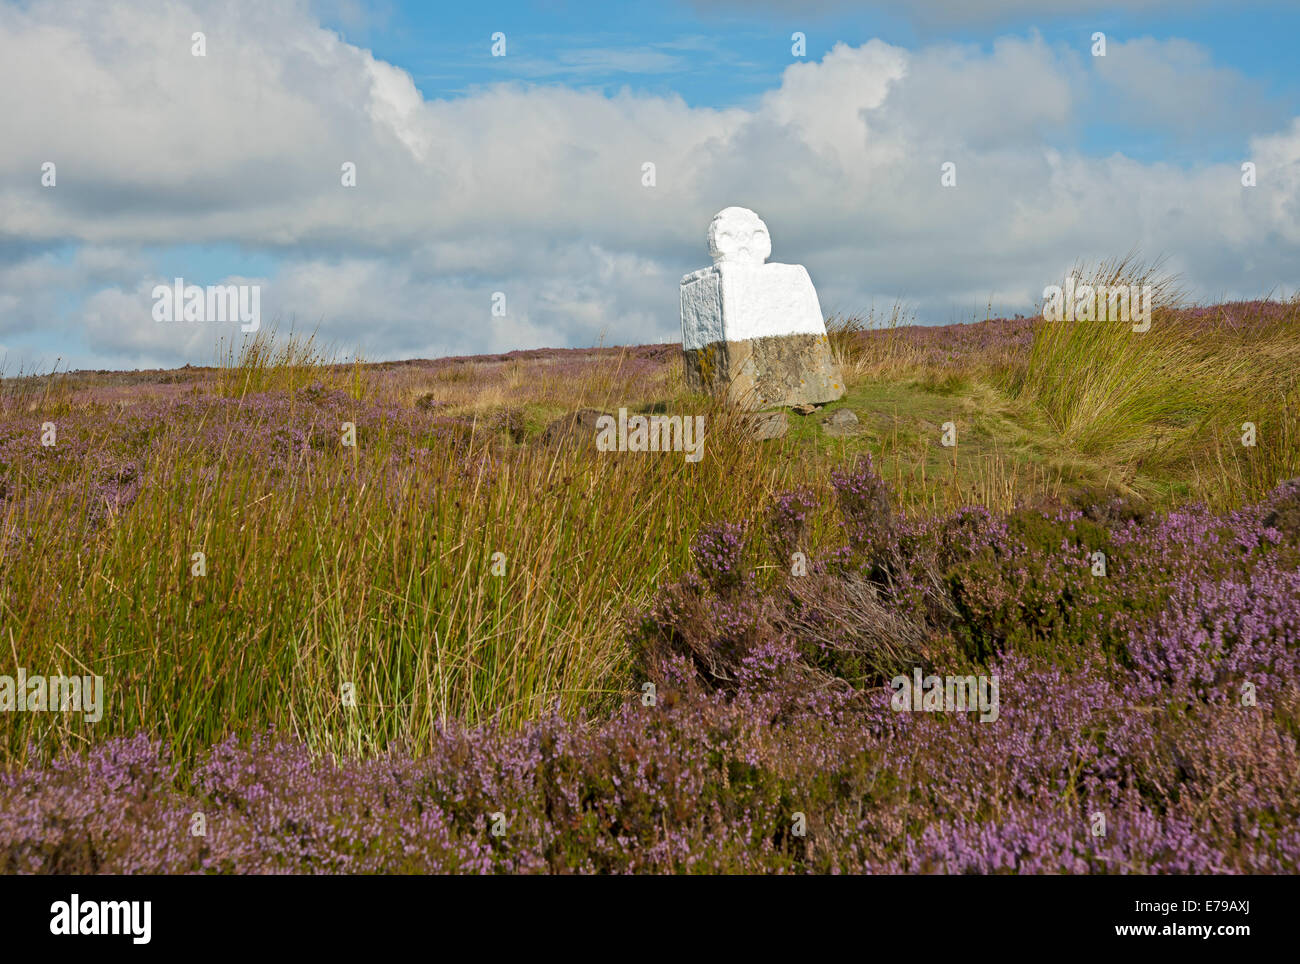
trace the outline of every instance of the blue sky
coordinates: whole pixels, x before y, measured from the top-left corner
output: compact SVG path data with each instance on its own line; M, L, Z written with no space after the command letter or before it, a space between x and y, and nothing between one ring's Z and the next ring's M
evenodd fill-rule
M897 0L872 5L822 2L573 3L255 2L0 0L0 111L10 135L0 144L0 353L5 367L142 367L209 362L224 330L155 324L148 291L158 282L262 284L264 321L318 330L327 342L374 359L675 338L677 278L707 261L702 236L713 212L732 203L755 208L773 230L773 260L807 264L827 313L881 311L899 300L923 324L1032 310L1040 292L1072 264L1140 250L1149 260L1163 255L1196 299L1291 294L1300 257L1300 78L1294 53L1300 6L1273 3ZM1241 185L1239 166L1248 159L1260 169L1256 188ZM957 164L957 189L940 188L938 166ZM358 164L357 188L339 185L339 164ZM58 163L58 186L39 185L43 162ZM206 57L192 56L190 31L205 31ZM508 296L505 319L487 311L494 292ZM791 55L793 32L806 34L806 56ZM506 56L491 56L492 34L505 33ZM1106 33L1107 56L1091 55L1095 32ZM641 182L645 162L656 164L657 184Z
M413 2L376 4L366 15L324 15L324 23L408 71L426 99L463 97L482 86L503 81L567 85L614 93L623 88L682 98L693 107L751 106L765 91L779 85L782 73L792 60L790 36L798 30L806 35L806 59L819 60L837 43L857 45L875 37L908 48L937 43L963 44L989 50L998 36L1039 34L1048 44L1088 49L1097 30L1115 38L1179 39L1202 47L1215 66L1241 73L1259 99L1246 106L1248 118L1280 123L1300 112L1300 73L1295 39L1300 36L1300 4L1170 4L1134 10L1115 3L1086 13L1007 15L976 22L914 22L897 9L865 4L791 4L792 12L761 3L740 5L643 2L593 5L573 2L488 4L469 7ZM1215 130L1211 144L1189 132L1177 139L1135 124L1107 122L1108 97L1081 124L1064 132L1070 144L1095 155L1119 151L1136 158L1191 161L1236 157L1243 147L1246 118L1238 130ZM507 34L509 57L490 57L488 38L497 31Z
M1300 4L1248 4L1237 10L1230 4L1168 4L1127 13L1122 4L1103 5L1092 12L1001 16L978 22L915 22L897 9L865 4L789 4L791 11L764 4L690 4L637 1L617 4L529 3L458 5L407 2L370 5L366 12L345 14L322 5L322 22L407 70L425 97L462 97L474 87L507 79L597 88L609 94L624 86L681 98L698 108L747 104L777 83L790 61L790 34L801 30L807 39L807 57L819 60L835 43L859 44L876 37L909 48L928 43L972 44L987 48L997 36L1038 32L1049 43L1091 47L1092 33L1101 30L1122 39L1137 35L1188 40L1213 52L1214 62L1257 79L1262 93L1278 98L1277 110L1296 112L1300 99L1300 70L1296 69L1295 37L1300 35ZM1092 151L1131 150L1131 140L1101 123L1089 123L1082 132L1082 144ZM490 57L485 38L505 31L514 57Z

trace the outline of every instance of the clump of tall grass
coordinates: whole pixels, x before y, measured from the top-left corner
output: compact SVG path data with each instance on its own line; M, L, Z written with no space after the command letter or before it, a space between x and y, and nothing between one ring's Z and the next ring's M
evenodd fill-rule
M50 372L44 375L25 371L21 366L15 375L6 378L0 366L0 414L39 412L46 414L57 414L67 410L71 403L71 395L68 372L59 373L57 360Z
M1160 274L1160 264L1145 265L1131 255L1072 272L1081 283L1109 288L1151 286L1150 330L1134 331L1135 323L1112 320L1037 321L1026 365L1008 376L1011 395L1039 406L1063 441L1081 453L1102 455L1123 467L1130 477L1140 469L1183 470L1204 459L1231 426L1278 412L1288 375L1300 359L1300 305L1293 306L1265 330L1252 330L1246 342L1221 319L1185 310L1177 279ZM1275 478L1245 485L1220 485L1221 494L1239 499L1279 481ZM1235 470L1233 478L1244 484L1247 475Z
M895 302L888 312L878 315L873 307L865 317L860 314L834 314L825 321L833 359L839 366L847 380L870 374L879 374L904 367L910 362L910 346L898 336L899 329L910 323L903 302Z
M862 334L868 329L865 320L859 315L848 315L834 314L826 320L826 327L832 358L843 370L851 370L863 353Z
M1260 498L1281 481L1300 478L1300 390L1294 384L1267 404L1259 406L1252 422L1219 426L1205 451L1197 453L1191 467L1192 489L1212 505L1222 507L1234 506L1238 501Z
M295 391L317 383L328 389L345 391L355 400L369 395L369 377L359 354L346 364L338 364L336 350L317 343L315 333L305 336L290 332L286 338L278 338L276 328L272 326L245 337L237 347L233 339L222 343L218 349L218 375L213 387L218 396L239 398L271 390Z
M798 463L756 457L739 416L718 406L707 408L704 457L689 463L681 453L602 453L576 442L519 444L494 435L485 418L452 418L312 387L323 374L300 353L276 370L263 353L224 378L245 377L239 397L188 396L120 414L96 409L60 420L59 446L45 450L30 439L15 448L14 486L0 513L0 610L19 665L49 674L78 672L105 676L109 707L96 725L61 714L2 714L0 758L23 757L30 743L44 751L147 729L186 748L273 724L321 749L363 751L397 742L425 743L441 721L497 719L511 727L556 707L567 715L609 707L631 686L622 620L667 576L688 564L690 535L707 520L751 512L772 488L795 480ZM590 389L611 392L607 406L648 410L662 398L620 398L602 371ZM342 421L356 424L356 447L341 442ZM257 392L271 384L302 385L306 390ZM341 689L352 684L356 706L344 705ZM205 574L194 575L195 552L204 553Z
M1125 259L1104 263L1091 272L1077 266L1071 275L1094 288L1151 285L1151 330L1137 333L1128 321L1104 320L1039 321L1026 367L1016 388L1017 397L1033 397L1065 441L1088 453L1148 442L1155 429L1185 428L1201 419L1219 399L1200 390L1214 371L1205 358L1189 367L1183 340L1169 323L1173 280L1157 276L1156 270Z

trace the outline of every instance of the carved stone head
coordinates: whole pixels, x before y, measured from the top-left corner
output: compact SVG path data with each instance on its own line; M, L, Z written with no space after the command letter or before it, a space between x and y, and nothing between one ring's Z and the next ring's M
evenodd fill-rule
M762 264L771 253L771 241L767 227L754 211L746 208L733 206L724 209L714 216L710 224L708 233L709 251L715 263L730 262Z

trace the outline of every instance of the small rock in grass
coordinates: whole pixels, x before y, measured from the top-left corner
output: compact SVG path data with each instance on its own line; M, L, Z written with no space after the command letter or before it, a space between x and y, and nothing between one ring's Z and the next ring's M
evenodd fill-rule
M754 440L761 441L783 437L787 433L789 425L787 413L782 411L751 414L744 418Z
M836 436L847 436L857 434L860 430L859 419L850 409L839 409L822 421L823 430L829 435Z

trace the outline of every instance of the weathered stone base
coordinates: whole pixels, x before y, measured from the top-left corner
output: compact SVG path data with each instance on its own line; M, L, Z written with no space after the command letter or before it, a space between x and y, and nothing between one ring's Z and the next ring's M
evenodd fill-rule
M798 334L762 337L747 340L715 342L703 348L684 350L686 382L690 390L706 394L725 394L730 402L751 409L778 405L789 406L802 403L824 403L840 399L844 393L843 379L831 356L826 335Z

